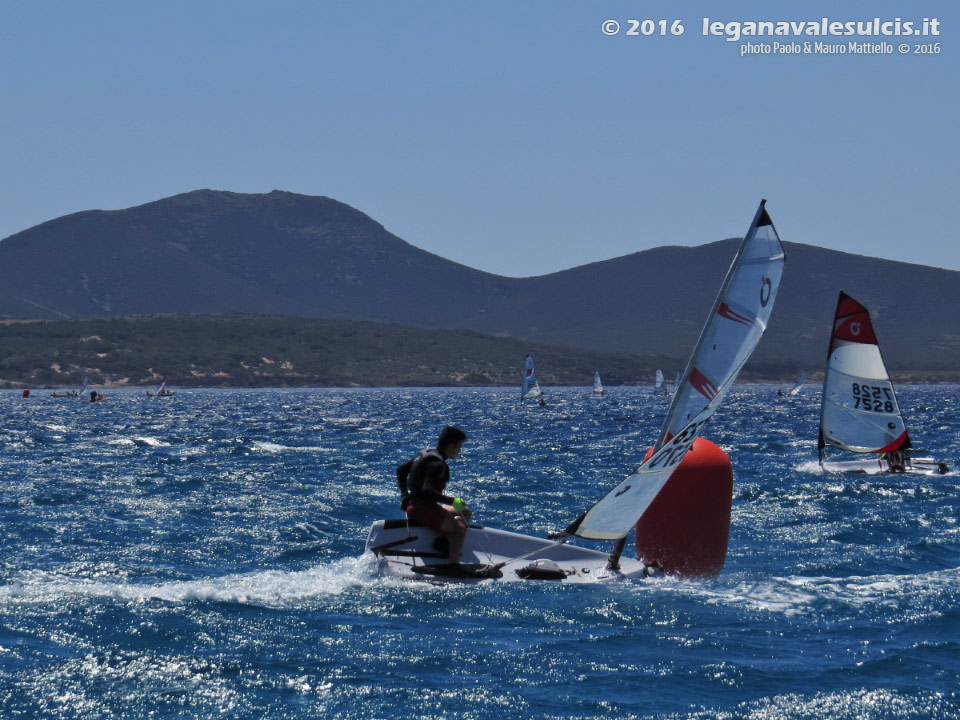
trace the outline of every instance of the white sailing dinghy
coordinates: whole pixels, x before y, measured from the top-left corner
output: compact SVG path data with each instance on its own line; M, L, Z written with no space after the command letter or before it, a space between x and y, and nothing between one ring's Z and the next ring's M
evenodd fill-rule
M782 388L778 388L777 393L779 397L792 397L798 395L804 386L807 378L807 372L803 371L793 386L785 393Z
M536 398L543 395L543 393L539 385L535 374L533 356L527 355L525 361L521 389L521 406L524 400Z
M166 387L166 378L163 378L159 387L156 392L147 391L147 397L170 397L174 395L174 392L170 390Z
M807 376L807 372L803 371L795 383L795 385L788 391L787 396L794 396L798 395L804 386L806 381Z
M661 370L657 369L656 371L654 389L654 394L659 395L664 394L664 376Z
M928 457L917 457L912 454L912 446L893 386L883 360L868 309L841 290L839 296L828 353L822 396L818 450L820 465L826 471L874 474L885 473L904 473L934 475L946 473L948 466ZM870 459L824 462L825 450L828 446L863 454L873 454Z
M600 396L604 395L604 389L601 380L600 376L599 371L595 371L594 383L592 392L594 396Z
M365 548L376 555L381 570L402 577L436 580L476 581L481 580L514 581L538 579L583 583L639 578L658 573L658 565L639 559L619 558L623 540L663 488L733 384L767 326L783 270L783 249L763 201L730 267L674 397L652 454L629 476L563 531L544 539L473 525L469 527L459 565L448 565L446 541L435 532L406 519L378 520L370 529ZM588 539L619 541L613 553L569 545L572 536Z
M74 390L64 393L58 393L54 392L50 394L54 397L69 397L74 398L83 396L86 392L89 380L89 376L84 376L81 385L78 390Z

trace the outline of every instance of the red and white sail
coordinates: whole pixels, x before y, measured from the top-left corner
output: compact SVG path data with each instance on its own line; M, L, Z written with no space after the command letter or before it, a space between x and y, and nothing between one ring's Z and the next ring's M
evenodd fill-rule
M650 505L692 445L704 425L722 401L765 330L773 307L784 266L784 251L777 233L762 201L753 221L729 269L712 310L681 379L652 455L634 472L567 528L567 532L581 537L595 539L618 539L625 536Z
M829 445L856 452L867 453L892 452L910 447L910 441L891 381L883 360L868 310L853 298L840 291L827 358L822 399L819 444L821 462L824 447Z

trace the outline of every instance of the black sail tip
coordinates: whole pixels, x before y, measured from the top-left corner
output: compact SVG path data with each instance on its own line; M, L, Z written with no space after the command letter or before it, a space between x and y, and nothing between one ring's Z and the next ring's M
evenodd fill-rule
M765 208L765 204L766 200L762 199L760 206L760 211L759 216L757 220L756 226L759 227L769 226L773 224L771 219Z

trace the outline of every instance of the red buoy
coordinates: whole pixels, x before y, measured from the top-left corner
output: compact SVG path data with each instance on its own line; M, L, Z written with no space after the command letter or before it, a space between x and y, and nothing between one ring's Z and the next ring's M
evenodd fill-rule
M728 544L733 486L732 466L728 456L715 444L703 438L697 438L692 447L653 502L636 524L636 556L650 562L656 560L667 573L687 577L714 577L720 573L724 565Z

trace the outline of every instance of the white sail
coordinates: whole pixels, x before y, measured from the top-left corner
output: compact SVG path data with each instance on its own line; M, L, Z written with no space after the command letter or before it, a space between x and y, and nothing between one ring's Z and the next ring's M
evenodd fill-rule
M792 396L796 396L801 390L804 386L806 381L807 376L807 372L803 371L793 387L788 391L788 395Z
M80 387L78 391L78 395L83 395L86 391L88 384L89 379L88 376L84 376L83 380Z
M712 310L685 370L652 454L640 467L567 528L567 532L581 537L595 539L618 539L625 536L650 505L692 445L704 425L722 401L765 330L773 308L783 269L784 253L779 238L762 201L754 219L728 271Z
M680 384L681 375L680 371L677 371L673 384L670 390L670 394L673 395L675 394Z
M827 359L822 398L820 429L818 445L822 463L824 446L830 445L855 452L872 453L890 452L910 448L910 441L894 390L882 358L867 308L840 291Z
M525 399L532 398L542 395L542 392L537 381L534 369L534 364L532 356L526 356L521 389L521 401Z
M663 389L664 381L664 376L661 370L657 368L656 372L654 389L658 392Z
M599 371L595 371L595 374L593 388L593 393L600 395L604 394L604 390L601 381Z

